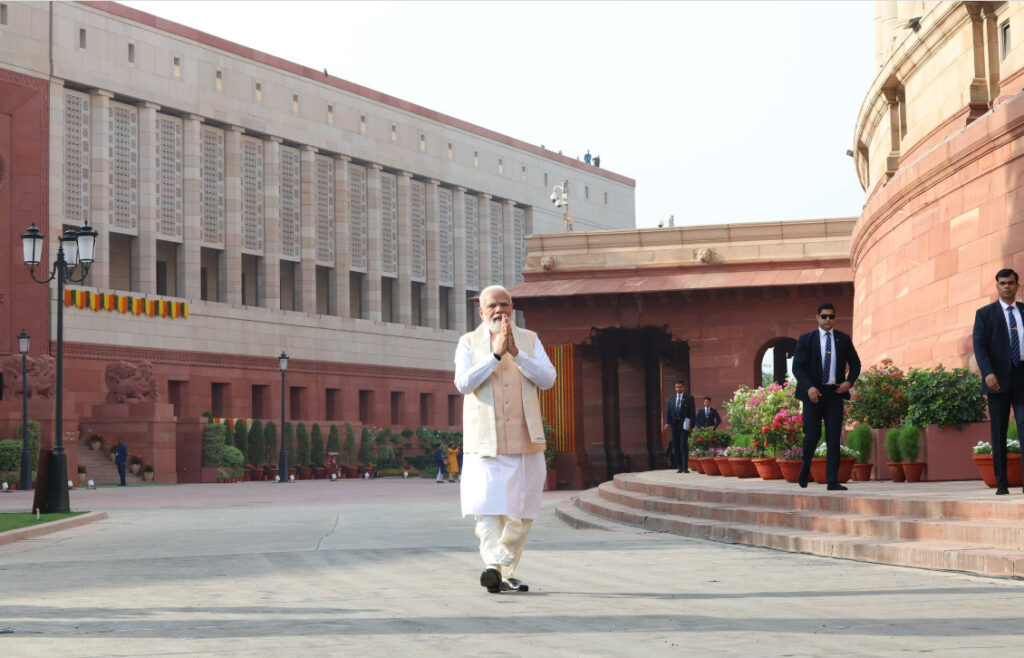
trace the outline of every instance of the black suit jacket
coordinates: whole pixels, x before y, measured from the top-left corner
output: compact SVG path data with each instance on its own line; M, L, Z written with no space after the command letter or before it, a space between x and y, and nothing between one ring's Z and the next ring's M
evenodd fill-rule
M816 329L799 337L794 356L792 371L797 380L795 398L809 403L808 389L814 387L821 391L823 386L822 373L821 343L819 330ZM847 381L853 386L860 374L861 363L850 336L837 330L833 330L833 351L836 362L836 384ZM848 392L842 396L845 400L850 397Z
M701 407L696 413L696 428L716 428L722 421L720 416L716 409Z
M1010 338L1006 320L1006 316L1001 303L997 301L979 309L976 314L973 332L973 345L976 359L981 373L983 393L1005 393L1010 383L1011 371ZM1002 391L991 391L983 380L989 374L995 374ZM1024 302L1015 302L1018 310L1024 318Z
M676 394L672 394L668 399L666 403L665 424L672 426L673 431L683 429L683 422L685 418L690 418L690 430L695 429L696 425L695 408L694 399L692 395L685 393L679 411L676 411Z

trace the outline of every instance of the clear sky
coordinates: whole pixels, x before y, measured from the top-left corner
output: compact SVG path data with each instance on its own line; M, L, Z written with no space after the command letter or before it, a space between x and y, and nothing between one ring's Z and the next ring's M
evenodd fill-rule
M600 155L603 167L636 179L636 226L648 228L674 214L677 225L858 216L865 198L846 150L852 148L855 119L875 72L872 2L263 2L128 2L124 4L342 78L570 156Z

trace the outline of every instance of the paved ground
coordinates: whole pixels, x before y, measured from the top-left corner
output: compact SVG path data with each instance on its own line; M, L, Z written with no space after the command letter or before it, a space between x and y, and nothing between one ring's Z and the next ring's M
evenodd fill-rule
M702 541L614 526L611 530L574 530L554 519L553 505L570 492L549 493L518 574L532 586L529 594L488 595L477 583L480 566L471 522L457 516L457 485L418 480L383 480L130 487L72 492L72 507L109 513L105 521L0 548L0 656L256 655L261 656L394 655L587 656L772 655L902 655L919 652L961 656L1019 655L1024 644L1024 583L812 557ZM0 494L0 510L21 510L28 505L27 493Z

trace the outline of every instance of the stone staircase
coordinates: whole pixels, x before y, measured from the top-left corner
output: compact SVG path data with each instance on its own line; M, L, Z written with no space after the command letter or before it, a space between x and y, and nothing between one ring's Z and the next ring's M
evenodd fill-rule
M105 446L99 451L92 451L88 441L80 441L78 448L78 463L86 465L87 479L92 479L97 486L110 485L116 485L120 482L116 466L109 458L109 447ZM132 475L129 471L125 481L130 485L139 481L138 476ZM77 474L74 483L78 486Z
M644 529L718 541L869 562L962 572L995 577L1024 578L1024 498L1017 489L1013 495L997 498L981 482L903 483L880 482L850 483L848 492L829 492L819 485L803 490L782 481L741 480L692 474L681 476L664 470L646 473L626 473L583 493L557 508L558 517L577 527L593 527L594 516Z

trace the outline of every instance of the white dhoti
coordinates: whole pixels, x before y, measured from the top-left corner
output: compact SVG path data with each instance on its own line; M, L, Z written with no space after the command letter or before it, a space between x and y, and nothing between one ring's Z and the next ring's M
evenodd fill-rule
M462 516L474 515L476 520L476 534L480 540L480 554L485 566L500 570L503 578L510 578L521 557L532 521L539 515L546 470L543 453L486 457L470 454L465 455L461 490Z

